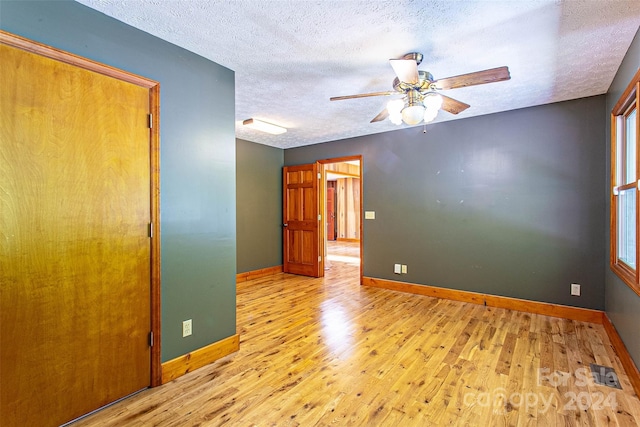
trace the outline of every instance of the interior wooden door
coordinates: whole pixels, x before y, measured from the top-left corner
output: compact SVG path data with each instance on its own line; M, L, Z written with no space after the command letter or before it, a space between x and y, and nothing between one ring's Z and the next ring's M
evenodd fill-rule
M324 273L321 255L322 240L320 230L321 223L319 193L321 178L319 174L319 165L316 163L304 165L283 167L283 271L289 273L315 277L321 277Z
M150 385L150 242L148 230L150 219L150 170L149 89L16 48L0 44L0 74L4 83L0 94L0 329L1 335L0 358L0 405L2 426L57 426Z
M327 226L327 240L333 241L336 240L336 224L335 217L336 219L335 200L335 181L327 181L327 199L326 206L327 216L326 220Z

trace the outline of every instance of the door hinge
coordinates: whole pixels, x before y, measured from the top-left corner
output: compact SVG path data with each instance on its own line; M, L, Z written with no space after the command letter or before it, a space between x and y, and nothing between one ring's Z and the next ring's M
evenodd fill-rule
M151 348L154 344L154 335L152 331L149 334L149 345Z
M318 219L320 222L321 218L321 214L318 214Z
M148 226L148 236L151 238L153 238L153 224L151 221Z
M152 114L148 114L148 127L151 129L153 129L153 116Z
M318 179L321 179L321 174L319 171L318 173L317 176L318 174Z
M321 262L322 260L322 256L318 256L318 262Z

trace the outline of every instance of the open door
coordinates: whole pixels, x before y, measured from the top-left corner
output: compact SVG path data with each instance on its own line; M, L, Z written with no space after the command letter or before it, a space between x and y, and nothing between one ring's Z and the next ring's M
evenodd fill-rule
M321 213L320 194L320 185L322 181L321 169L317 163L303 165L283 167L283 272L288 273L316 277L322 277L324 273L322 253Z

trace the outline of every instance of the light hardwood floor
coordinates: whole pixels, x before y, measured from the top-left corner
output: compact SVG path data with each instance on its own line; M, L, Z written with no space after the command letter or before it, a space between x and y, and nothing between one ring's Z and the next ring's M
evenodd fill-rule
M282 274L241 283L237 293L237 330L241 338L240 351L163 386L145 391L73 424L77 426L330 426L360 425L375 426L635 426L640 424L640 405L601 325L586 323L358 286L358 248L353 244L332 244L334 248L324 280ZM620 390L595 384L585 374L591 362L615 368L624 389Z

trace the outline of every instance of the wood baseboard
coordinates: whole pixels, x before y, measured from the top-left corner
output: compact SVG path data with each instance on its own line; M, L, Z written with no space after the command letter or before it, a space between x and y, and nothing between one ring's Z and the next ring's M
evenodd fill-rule
M514 310L593 323L602 324L603 311L526 300L459 290L424 285L420 285L377 278L363 277L363 285L417 294L439 298Z
M179 357L166 362L162 364L162 385L192 371L209 364L221 358L239 350L239 335L236 334L229 337Z
M606 313L604 313L602 323L612 345L614 351L620 360L627 375L635 391L636 395L640 397L640 373L635 363L631 357L623 341Z
M278 265L280 266L275 266L236 274L236 283L241 283L246 281L265 277L284 272L283 271L283 265Z
M337 238L336 241L345 242L360 242L360 239L354 238Z

